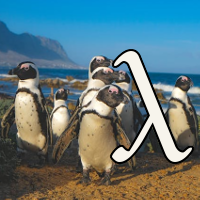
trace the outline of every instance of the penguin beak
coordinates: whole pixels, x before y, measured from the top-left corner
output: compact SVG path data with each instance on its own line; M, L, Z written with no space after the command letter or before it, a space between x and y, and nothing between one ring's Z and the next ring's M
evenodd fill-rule
M125 76L125 74L121 73L119 73L119 80L122 81L126 79Z
M110 66L112 66L113 60L110 59L109 62L110 60Z
M11 75L18 75L18 73L20 69L21 68L17 67L16 68L9 70L8 74Z
M191 81L190 86L191 87L193 87L194 83L193 85L193 81Z
M121 71L114 71L113 76L116 82L117 81L122 81L126 79L125 76L125 74L120 72Z
M104 62L105 66L112 66L113 60L106 58L105 58Z
M122 75L118 72L120 71L114 71L112 74L112 76L114 80L115 81L119 80L123 80L126 78L122 76L124 75Z

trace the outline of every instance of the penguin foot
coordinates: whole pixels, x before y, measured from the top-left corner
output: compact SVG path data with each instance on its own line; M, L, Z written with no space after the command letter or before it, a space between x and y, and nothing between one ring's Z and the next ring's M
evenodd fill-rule
M21 160L23 160L25 156L25 153L23 152L17 152L17 158Z
M102 177L101 181L99 185L110 185L111 184L110 177L110 172L105 172L105 174L103 178Z
M30 168L38 168L39 169L43 167L37 163L33 162L29 162L27 166Z
M76 166L76 172L78 173L82 173L82 167L78 166Z
M136 159L134 155L128 162L128 164L130 168L131 171L134 171L136 168Z
M79 184L83 184L81 185L87 186L91 183L91 179L88 177L89 178L84 177L77 183Z
M45 165L45 163L41 163L41 162L36 163L30 162L29 164L28 162L28 167L31 168L35 168L39 169L44 167Z
M97 171L95 172L100 176L98 177L103 178L105 176L105 172L101 173Z
M82 173L83 172L82 167L82 165L80 157L79 156L78 162L76 166L76 172L78 173Z
M48 154L46 155L39 155L39 162L35 163L37 162L30 162L28 165L29 168L38 168L39 169L45 166L45 165L48 161Z
M89 170L85 170L84 168L83 173L83 178L78 182L81 184L86 186L90 184L91 182L91 180L89 176Z

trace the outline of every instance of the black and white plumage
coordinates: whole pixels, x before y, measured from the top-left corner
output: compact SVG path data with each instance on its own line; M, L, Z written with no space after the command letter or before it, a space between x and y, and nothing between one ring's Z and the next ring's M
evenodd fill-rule
M195 147L196 151L198 150L198 122L196 112L193 106L187 93L190 88L193 84L192 80L189 77L185 76L180 76L177 80L170 99L169 102L169 106L167 111L166 114L167 119L175 140L179 149L183 150L189 146L191 146Z
M48 153L47 148L48 150L49 139L52 139L51 132L51 127L49 121L49 116L45 104L45 100L40 87L39 82L39 73L37 68L34 63L27 61L21 63L15 68L8 73L14 74L19 77L18 87L15 98L14 105L10 106L13 108L5 114L4 118L1 123L3 128L2 129L2 133L4 136L8 134L4 130L9 131L10 123L10 118L15 118L16 125L18 130L16 139L17 141L18 151L27 152L25 151L37 153L41 160L41 164L44 164L44 162L47 158ZM12 116L9 115L13 112Z
M66 103L68 96L69 90L67 90L63 88L62 88L57 91L56 92L54 96L54 109L53 109L50 117L52 126L53 136L53 143L54 145L57 139L62 133L66 128L69 122L70 116L70 114Z
M114 164L110 157L110 155L116 147L118 143L128 148L130 147L130 143L126 135L121 127L119 118L114 111L114 108L122 102L127 100L120 88L117 86L111 85L107 85L100 89L89 104L81 109L81 111L76 115L76 119L70 125L60 137L57 141L53 153L53 158L54 162L58 162L66 148L67 148L72 140L78 136L79 150L79 155L80 155L83 168L83 178L81 182L87 184L90 182L89 173L89 168L94 168L97 172L101 173L105 173L103 178L101 182L103 184L110 184L110 174ZM135 157L128 161L132 169L135 164Z
M126 96L129 101L127 104L121 103L116 107L116 109L121 118L122 122L122 125L126 134L131 142L135 139L136 135L138 132L144 121L140 111L137 106L135 101L132 95L132 80L128 74L129 73L127 73L123 71L119 71L119 73L123 74L125 78L122 80L116 80L115 83L121 88L123 92Z

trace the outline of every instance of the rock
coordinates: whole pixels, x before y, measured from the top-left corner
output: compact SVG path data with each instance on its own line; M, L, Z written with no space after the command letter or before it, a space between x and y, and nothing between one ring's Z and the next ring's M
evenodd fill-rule
M168 101L165 97L163 93L163 90L154 88L155 91L158 98L162 104L167 104L168 102ZM137 91L136 85L135 84L133 80L132 85L132 90ZM134 95L135 98L139 98L140 96L137 94Z
M158 98L162 104L167 104L168 102L166 98L164 96L162 92L158 92L156 93Z
M134 98L140 98L139 94L134 94Z
M74 106L76 105L71 102L69 102L68 105L68 109L72 111L74 110L76 106Z
M0 78L0 81L8 81L15 82L19 80L19 78L17 77L7 77L3 78Z
M154 90L157 92L155 93L162 92L164 91L161 89L154 88Z
M59 80L58 79L54 79L53 78L52 83L49 83L55 86L59 86Z
M73 83L72 82L71 87L79 90L85 90L87 86L88 81L80 82L81 81L77 81Z
M75 79L71 76L66 76L66 78L69 82Z
M46 79L40 80L40 85L45 85L49 87L58 88L63 86L66 85L66 82L63 81L59 79L51 79L50 78Z
M9 99L14 99L14 97L10 95L8 95L4 93L0 93L0 99L6 99L4 100Z
M134 81L132 81L132 90L135 91L137 90L136 86Z

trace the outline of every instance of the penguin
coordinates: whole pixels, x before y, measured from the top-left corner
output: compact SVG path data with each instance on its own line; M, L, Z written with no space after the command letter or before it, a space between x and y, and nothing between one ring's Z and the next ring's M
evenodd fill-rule
M33 62L29 61L25 61L20 63L16 68L12 69L9 73L13 74L18 76L19 80L18 84L18 88L16 92L14 103L4 117L1 123L2 125L2 135L6 136L5 132L8 132L11 125L9 122L15 122L9 118L15 118L16 126L18 131L16 137L17 144L17 148L18 152L31 152L37 154L39 157L39 162L31 164L30 167L42 167L48 159L48 150L49 140L52 140L50 121L47 109L45 105L45 99L41 90L39 83L39 73L37 68Z
M88 75L88 79L90 79L92 74L95 69L100 68L106 68L112 65L113 60L106 58L108 57L102 56L94 56L91 60L89 66Z
M80 183L88 185L91 181L89 177L89 170L92 168L96 170L100 174L104 174L100 184L108 185L111 184L110 177L112 170L114 166L114 162L111 160L110 155L117 146L117 144L123 145L126 149L130 147L130 142L123 130L120 124L120 120L116 114L115 109L121 102L127 102L127 99L124 95L122 91L118 86L112 85L106 85L98 91L87 107L83 107L72 124L64 131L55 144L52 156L53 162L55 163L59 161L62 155L65 150L69 145L72 140L78 136L79 152L80 157L83 168L83 177ZM128 161L132 170L135 165L135 157L134 157Z
M177 80L175 84L175 86L172 92L170 100L169 99L168 109L166 113L166 117L170 128L177 145L180 150L185 150L188 146L192 146L195 148L195 152L199 151L198 150L198 146L199 142L198 137L198 121L196 112L192 104L188 95L187 94L188 91L193 85L192 79L187 76L180 76Z
M53 143L54 145L57 139L66 128L69 122L70 116L70 114L66 103L68 96L69 90L67 90L63 88L61 88L55 93L54 98L54 107L50 116L52 128L53 134Z
M132 95L132 80L128 74L124 71L120 70L119 73L124 75L125 78L120 80L119 79L115 81L115 84L119 86L122 90L124 94L127 98L129 100L127 104L124 104L122 101L116 108L117 112L120 116L122 121L122 125L126 134L131 142L133 142L138 132L144 121L141 113L137 106L135 101Z

